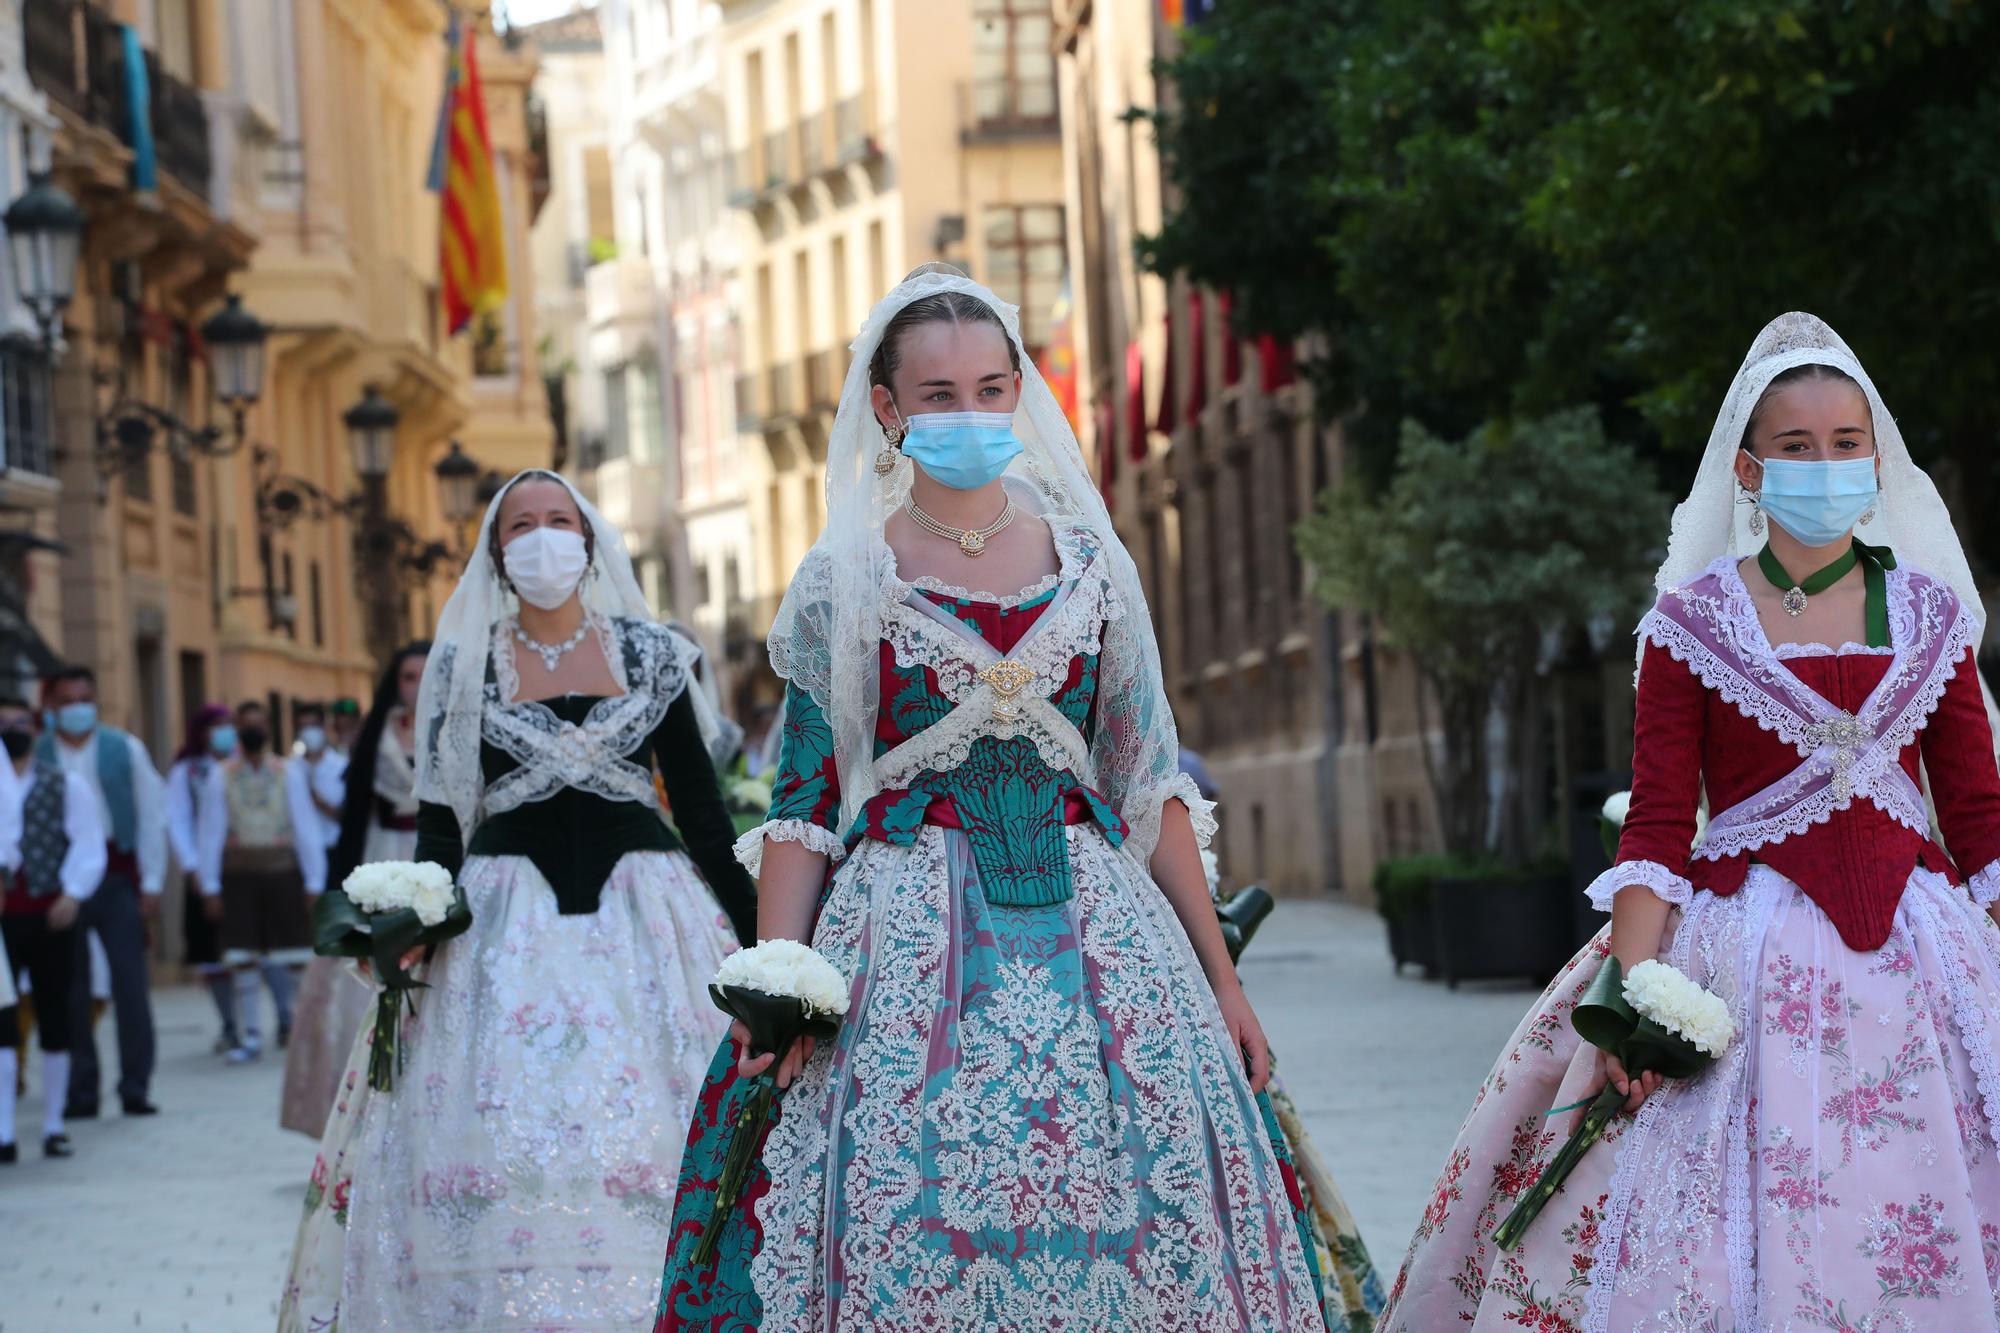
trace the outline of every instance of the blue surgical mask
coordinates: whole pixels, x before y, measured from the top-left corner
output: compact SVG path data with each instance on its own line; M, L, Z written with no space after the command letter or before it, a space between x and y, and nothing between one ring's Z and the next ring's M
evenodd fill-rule
M918 414L909 419L901 450L937 482L956 490L977 490L1002 476L1011 462L1025 450L1013 433L1013 418L1011 413L956 412Z
M86 737L98 727L98 711L95 702L82 702L65 705L56 710L54 720L56 728L64 735L73 738Z
M324 728L316 726L308 726L300 730L298 740L306 753L315 754L325 749L327 737Z
M225 757L234 753L237 746L237 734L233 725L222 724L211 728L208 742L211 753L218 757Z
M1862 516L1877 502L1878 492L1874 457L1829 461L1815 461L1777 458L1759 460L1764 470L1758 505L1768 518L1808 547L1830 546L1850 534Z

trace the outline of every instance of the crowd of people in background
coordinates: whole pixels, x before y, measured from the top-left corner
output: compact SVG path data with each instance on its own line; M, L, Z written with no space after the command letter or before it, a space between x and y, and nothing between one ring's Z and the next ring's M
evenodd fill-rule
M118 1049L117 1098L128 1118L158 1114L150 1093L156 1057L148 958L171 868L183 876L182 956L212 997L218 1024L213 1054L228 1064L258 1062L275 1045L288 1059L282 1123L314 1138L320 1134L370 994L353 975L312 954L312 907L319 894L363 861L407 856L415 835L412 713L428 644L403 648L386 670L367 714L352 698L293 705L290 742L282 743L264 701L206 705L189 716L183 743L163 778L142 741L100 718L95 673L83 665L67 666L44 681L37 700L0 695L0 900L0 1167L20 1160L19 1102L30 1082L29 1046L40 1047L41 1152L52 1159L74 1155L67 1124L100 1116L104 1083L94 1030L106 1008L113 1015Z

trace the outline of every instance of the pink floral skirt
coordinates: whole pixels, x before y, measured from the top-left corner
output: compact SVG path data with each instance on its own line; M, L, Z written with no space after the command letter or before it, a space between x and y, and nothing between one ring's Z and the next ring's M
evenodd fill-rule
M1700 893L1676 919L1663 957L1730 1003L1738 1038L1704 1076L1664 1086L1635 1116L1618 1119L1512 1254L1498 1253L1490 1236L1566 1136L1574 1116L1544 1114L1586 1094L1596 1055L1570 1029L1569 1015L1608 949L1608 929L1584 949L1531 1010L1479 1093L1416 1233L1380 1327L1419 1333L1455 1328L1604 1333L1627 1330L1970 1330L2000 1327L2000 955L2000 932L1963 890L1921 868L1912 873L1888 943L1870 954L1848 948L1821 910L1790 881L1760 865L1736 896Z

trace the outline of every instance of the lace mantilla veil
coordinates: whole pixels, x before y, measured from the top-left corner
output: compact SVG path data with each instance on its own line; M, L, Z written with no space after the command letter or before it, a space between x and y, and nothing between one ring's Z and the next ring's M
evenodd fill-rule
M1187 805L1202 842L1213 827L1211 807L1178 769L1178 738L1163 686L1159 654L1138 574L1089 475L1069 422L1022 344L1017 309L955 270L920 269L889 292L869 314L856 340L828 446L826 471L827 527L801 564L780 606L768 642L771 664L780 676L812 697L826 715L833 734L842 801L841 827L848 827L880 786L873 764L883 597L894 594L894 562L884 538L884 523L908 496L914 464L902 458L887 476L873 470L885 438L871 406L869 367L891 318L913 301L946 292L968 293L996 310L1020 359L1022 390L1013 425L1025 448L1005 482L1018 507L1048 519L1065 519L1094 533L1115 595L1102 637L1091 775L1077 775L1095 785L1131 826L1127 846L1144 865L1157 845L1164 803L1177 796Z
M1872 544L1889 546L1900 564L1914 566L1949 585L1974 617L1982 637L1986 619L1981 599L1948 510L1929 477L1914 463L1897 424L1853 352L1824 321L1809 313L1789 312L1771 321L1755 339L1725 398L1688 497L1674 511L1667 554L1654 579L1659 593L1690 584L1721 556L1746 557L1760 550L1764 542L1749 532L1749 506L1733 468L1749 418L1772 380L1783 371L1805 364L1824 364L1841 370L1862 387L1870 409L1875 446L1881 460L1877 514L1861 534ZM1989 718L2000 741L2000 713L1982 676L1981 684Z
M501 505L512 488L526 479L558 481L568 491L592 536L592 561L583 581L582 598L587 612L605 622L614 617L656 623L637 580L623 536L564 477L532 468L516 475L493 498L482 520L472 555L441 615L419 691L416 772L417 799L451 806L457 816L462 838L469 840L478 825L484 789L480 755L485 686L496 625L517 612L518 598L504 587L488 550ZM704 736L712 748L723 725L704 689L688 689ZM700 649L689 637L663 626L672 639L684 683L691 680ZM623 681L623 669L612 639L605 640L612 673Z

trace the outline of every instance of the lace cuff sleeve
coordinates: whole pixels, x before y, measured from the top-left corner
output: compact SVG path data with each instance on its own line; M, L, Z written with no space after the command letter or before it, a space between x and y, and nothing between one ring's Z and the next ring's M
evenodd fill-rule
M1691 882L1659 863L1645 860L1621 862L1599 876L1585 891L1593 907L1600 911L1611 912L1615 895L1625 888L1639 886L1647 888L1663 901L1671 905L1684 906L1691 900L1694 891Z
M1184 772L1177 775L1167 791L1167 799L1179 799L1188 811L1198 846L1205 849L1209 846L1218 826L1214 812L1216 803L1203 797L1195 778Z
M798 819L775 819L750 830L736 840L734 851L737 861L753 876L760 875L766 840L800 842L810 850L822 853L836 863L845 856L845 846L839 837L819 823Z
M1976 903L1983 908L1991 905L1996 899L2000 899L2000 861L1994 861L1969 877L1966 882L1966 889Z

